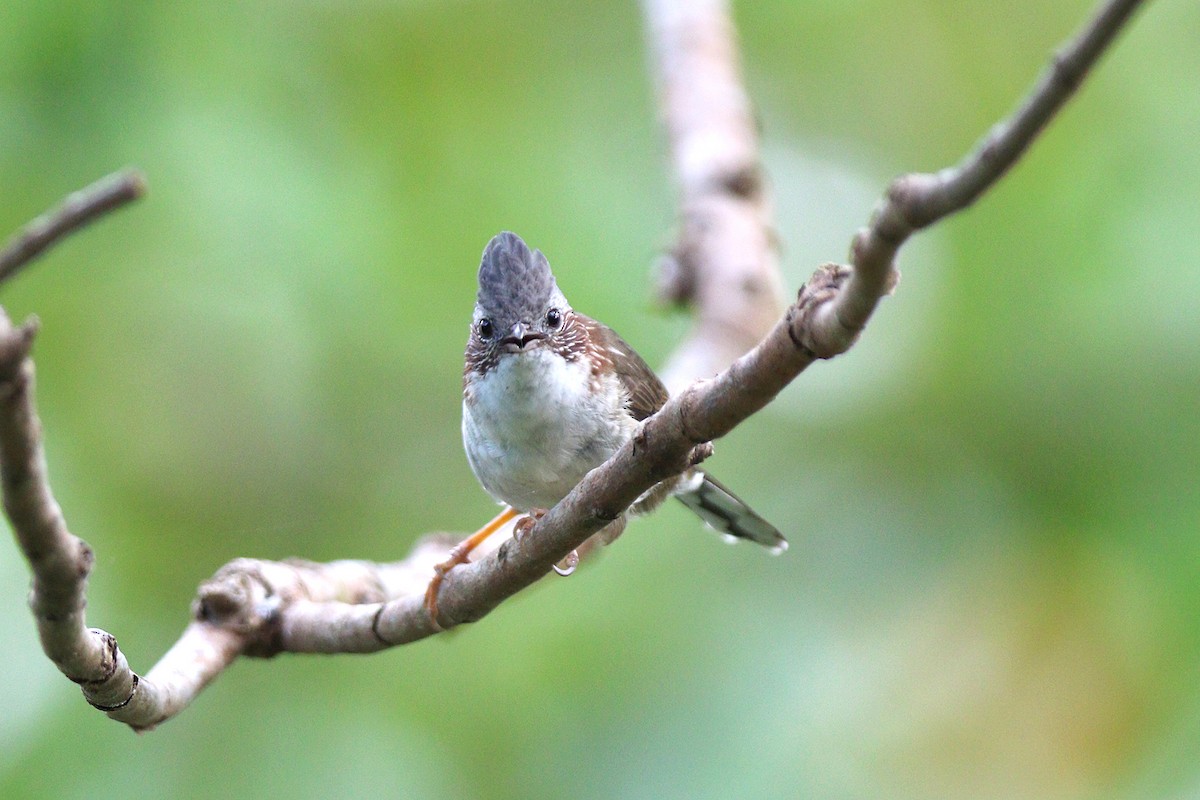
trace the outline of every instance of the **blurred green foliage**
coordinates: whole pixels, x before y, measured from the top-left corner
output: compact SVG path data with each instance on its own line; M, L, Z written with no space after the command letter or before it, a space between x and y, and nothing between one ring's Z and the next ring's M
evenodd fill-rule
M751 547L726 548L674 507L634 526L610 552L568 581L547 580L470 629L376 656L241 661L178 719L141 738L92 711L40 653L24 600L27 572L10 538L0 540L0 622L9 694L0 728L0 796L7 798L162 797L948 797L1165 798L1200 789L1200 201L1199 6L1183 0L1151 3L1025 161L979 204L904 249L903 282L849 356L811 369L772 406L719 444L714 469L791 535L791 552L776 560ZM493 512L462 457L458 427L461 360L480 250L493 232L510 227L547 252L572 302L618 329L656 364L689 324L652 308L647 268L669 237L674 201L634 2L129 2L14 0L0 11L0 230L13 230L68 192L126 163L143 168L152 188L146 200L66 242L0 294L13 316L40 315L38 392L53 483L73 530L97 548L89 620L115 633L136 669L146 670L181 630L195 585L233 556L397 559L423 531L471 529ZM756 2L737 5L748 84L759 105L792 291L819 262L840 258L890 176L952 164L1023 95L1051 52L1090 13L1089 1Z

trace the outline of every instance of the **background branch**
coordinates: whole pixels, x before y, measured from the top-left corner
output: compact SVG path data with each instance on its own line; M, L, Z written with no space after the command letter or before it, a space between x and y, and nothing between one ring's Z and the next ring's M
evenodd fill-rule
M691 380L717 373L759 341L779 316L783 298L777 237L773 227L770 194L759 156L759 139L750 99L743 86L734 24L726 0L643 0L643 8L657 80L659 103L680 195L679 228L676 244L659 262L659 297L664 301L693 307L695 319L693 330L675 350L662 371L663 380L675 391Z
M0 450L5 506L19 543L35 574L31 601L45 651L67 676L80 683L89 702L137 729L149 728L177 713L239 655L270 655L280 652L363 652L419 639L436 631L422 604L421 590L446 542L428 543L397 564L234 561L202 586L185 635L142 680L130 668L111 635L85 626L83 607L91 550L68 531L47 482L39 423L32 403L32 363L27 356L35 326L4 323L0 331ZM894 253L911 232L957 210L993 185L1074 89L1137 3L1114 2L1057 58L1056 66L1010 123L998 127L989 142L959 170L932 176L908 176L894 184L868 228L855 238L852 267L829 265L817 271L763 340L714 379L688 387L645 423L638 436L603 466L593 471L520 542L506 541L493 554L449 573L440 594L441 628L477 620L509 596L544 576L553 564L614 518L652 484L691 465L704 454L703 444L725 434L766 404L816 358L828 358L849 348L892 281ZM741 213L752 211L756 223L746 228L757 263L774 275L773 246L761 247L766 221L753 146L714 173ZM71 208L32 226L33 233L13 245L12 272L67 231L117 205L123 195L108 187L63 206ZM682 183L689 186L705 149L684 135L673 130ZM665 31L680 20L670 16L670 4L649 3L648 12ZM746 120L744 98L731 103ZM762 299L762 285L742 294ZM750 183L743 170L749 164L756 177ZM735 64L727 53L713 63ZM721 303L701 301L701 309Z
M138 171L127 169L107 176L67 197L58 207L47 212L31 222L11 238L0 253L0 283L6 281L27 264L60 239L108 213L140 197L145 191L144 177Z

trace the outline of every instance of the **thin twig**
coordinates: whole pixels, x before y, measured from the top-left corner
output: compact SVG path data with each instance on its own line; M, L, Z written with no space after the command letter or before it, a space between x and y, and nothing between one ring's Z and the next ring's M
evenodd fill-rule
M137 729L146 729L178 713L238 655L270 655L280 652L365 652L411 641L481 617L511 595L549 573L552 565L621 513L647 488L695 463L700 446L723 435L764 406L814 360L833 356L850 347L892 280L895 251L912 232L963 207L995 183L1073 91L1138 3L1133 0L1113 0L1056 59L1056 65L1010 122L997 127L988 144L957 168L936 175L908 176L894 183L870 224L853 242L853 267L827 265L816 272L783 317L757 346L712 380L692 385L644 422L635 438L590 474L520 540L506 540L493 554L448 572L440 592L438 625L431 621L423 602L423 587L447 545L426 543L399 564L234 561L202 586L191 623L180 640L143 680L133 673L110 634L84 627L83 600L92 551L68 531L48 486L38 420L32 403L32 362L27 355L34 331L32 322L16 327L0 318L0 472L6 509L19 543L35 573L31 603L45 650L65 674L81 683L88 701Z
M0 451L0 478L3 484L4 507L17 541L30 563L34 578L29 600L44 651L65 675L81 685L90 703L103 706L119 703L132 693L134 679L120 670L115 640L85 629L86 581L93 561L92 549L68 531L61 510L50 491L41 439L41 427L33 402L33 361L27 356L36 331L36 320L14 327L6 315L0 312Z
M0 283L6 281L48 248L67 235L108 213L142 196L145 190L145 179L138 170L126 169L107 176L65 198L61 205L37 218L12 237L0 253Z
M1049 121L1061 110L1143 0L1107 0L1073 39L1059 49L1027 98L1010 117L994 127L973 152L955 166L933 174L910 174L894 179L869 224L856 235L851 248L852 271L848 273L845 288L819 312L810 329L802 333L804 344L825 359L845 351L856 339L880 299L897 280L893 262L900 247L911 234L967 207L997 182L1024 153Z

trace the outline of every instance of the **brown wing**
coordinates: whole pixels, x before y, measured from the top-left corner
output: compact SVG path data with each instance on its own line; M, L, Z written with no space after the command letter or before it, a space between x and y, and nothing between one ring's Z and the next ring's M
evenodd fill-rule
M632 416L640 421L650 416L662 407L669 397L666 387L641 357L612 329L584 315L574 312L588 329L592 341L598 345L599 356L613 365L618 376L628 395L628 407Z

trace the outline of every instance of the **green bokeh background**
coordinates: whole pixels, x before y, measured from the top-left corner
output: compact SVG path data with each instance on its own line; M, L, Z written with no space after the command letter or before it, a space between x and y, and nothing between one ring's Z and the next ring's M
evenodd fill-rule
M676 507L634 525L615 547L570 580L547 580L469 629L378 655L240 661L179 718L140 738L91 709L40 653L25 603L27 570L10 538L0 540L0 631L4 644L0 798L178 797L665 798L1179 798L1200 790L1200 6L1186 0L1151 3L1036 148L991 195L903 250L903 282L847 357L813 367L768 408L720 443L713 468L791 536L786 557L721 544ZM234 556L395 559L425 530L470 530L494 511L465 464L459 437L460 368L478 256L490 234L510 227L547 252L572 303L617 328L654 364L664 360L689 323L652 306L648 268L669 238L675 202L634 2L127 2L14 0L0 10L0 231L11 231L73 189L127 163L145 170L148 198L65 243L0 293L13 316L40 315L38 392L53 485L73 529L97 549L89 622L114 632L137 670L146 671L181 631L196 584ZM951 164L1027 90L1053 48L1089 13L1085 0L792 2L757 0L736 5L748 85L761 111L766 165L775 187L789 293L822 261L837 260L892 175Z

